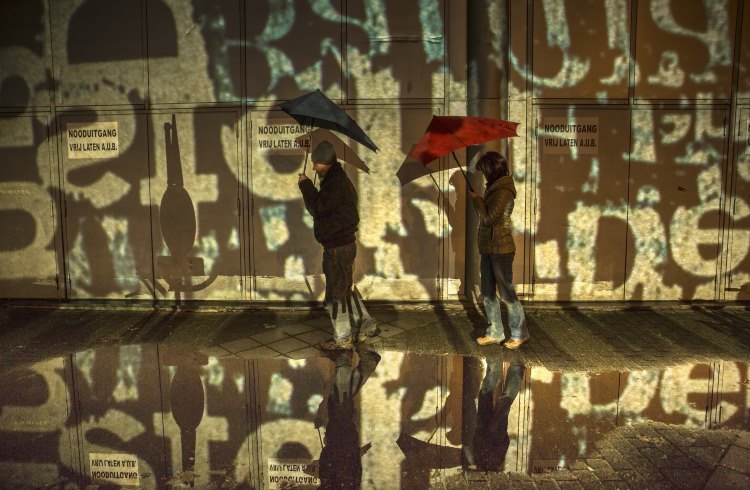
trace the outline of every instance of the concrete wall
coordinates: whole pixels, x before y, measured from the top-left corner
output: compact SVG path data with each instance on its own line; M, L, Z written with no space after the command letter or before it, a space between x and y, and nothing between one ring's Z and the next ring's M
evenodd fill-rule
M0 294L7 298L183 300L306 300L322 298L321 252L295 182L305 162L304 149L292 147L295 125L277 104L318 88L348 111L382 150L377 154L346 138L342 160L361 197L355 282L366 300L452 300L463 287L466 232L465 185L455 170L437 172L401 187L395 174L433 114L467 114L467 6L465 1L407 0L261 2L245 0L14 1L5 3L0 40ZM662 1L590 0L503 1L479 2L486 10L478 37L485 46L480 65L507 68L508 87L486 80L477 100L480 114L501 114L521 123L521 134L506 146L494 142L485 147L508 152L519 192L514 215L517 234L516 281L524 300L750 299L750 165L748 143L750 80L747 76L750 11L741 1ZM75 129L110 128L98 150L70 146L84 143ZM565 126L584 124L597 133L565 133ZM552 146L572 139L594 141L587 147ZM370 169L369 175L354 166L360 160Z

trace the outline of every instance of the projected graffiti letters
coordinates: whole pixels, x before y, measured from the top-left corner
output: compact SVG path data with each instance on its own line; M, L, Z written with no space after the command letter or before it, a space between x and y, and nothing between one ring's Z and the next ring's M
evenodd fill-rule
M367 156L371 175L351 174L361 198L357 284L368 299L444 299L459 286L464 256L454 245L473 232L440 205L440 199L466 201L460 190L438 178L438 190L428 179L400 188L392 176L424 118L438 111L457 115L466 109L466 75L464 22L446 22L463 8L441 0L330 2L225 2L219 5L171 0L142 12L133 5L120 8L132 31L126 38L135 48L124 51L97 30L92 2L16 2L7 18L23 20L23 29L7 21L8 35L1 49L0 104L8 115L0 119L0 150L7 161L0 186L3 216L12 216L21 238L8 241L0 252L8 266L1 276L7 295L21 294L18 281L47 285L32 294L61 297L164 298L152 285L137 290L138 283L161 274L151 270L165 252L159 240L150 248L145 237L161 228L155 208L167 183L160 130L163 111L177 111L183 136L184 184L194 203L198 226L193 255L205 258L205 273L219 276L197 299L289 299L301 291L293 279L315 272L311 235L295 184L310 143L297 138L310 129L278 118L277 104L317 87L342 104L381 145L382 153ZM624 298L663 299L724 299L723 288L710 289L712 276L747 277L747 203L742 198L750 171L746 152L728 147L747 141L746 111L734 122L728 109L737 29L745 30L737 0L645 1L614 0L583 2L543 0L508 9L493 1L479 14L491 45L478 66L511 64L507 92L516 120L528 121L528 103L563 105L561 124L588 125L584 118L594 116L595 131L545 127L550 121L522 125L522 129L539 128L539 139L516 137L509 155L519 190L517 232L526 234L536 221L550 232L535 243L551 260L538 268L555 299L594 299L595 284L619 286L613 276L627 276ZM628 268L621 275L597 239L570 238L571 230L561 228L578 203L595 209L603 233L626 212ZM617 128L575 101L595 102L600 108L630 114L630 128ZM720 173L709 197L697 190L696 176L710 167ZM576 164L553 170L525 158L570 155ZM415 254L413 244L437 251L450 241L450 259ZM207 112L209 108L233 115L207 124L189 113ZM536 182L561 189L545 198L524 179L531 174ZM680 110L659 110L653 100L680 101ZM72 277L52 293L54 278L64 269ZM629 165L632 174L606 176L608 168ZM695 100L714 101L717 110L695 109ZM236 277L269 277L262 293L255 282ZM526 253L516 272L535 269ZM732 219L712 221L712 213L730 211ZM659 200L642 204L636 196L643 191ZM93 250L109 250L110 259L98 262ZM79 39L102 39L100 45L80 46ZM504 81L488 79L490 94ZM508 33L498 22L512 16ZM738 141L724 141L728 134L738 134ZM590 222L574 230L592 230ZM433 282L453 283L435 289ZM356 144L351 151L364 158Z

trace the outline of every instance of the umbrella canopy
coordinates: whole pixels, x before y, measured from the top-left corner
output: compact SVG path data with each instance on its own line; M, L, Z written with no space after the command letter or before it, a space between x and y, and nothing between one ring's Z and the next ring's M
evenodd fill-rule
M310 138L310 148L314 148L315 146L323 141L327 141L332 144L338 160L342 161L368 174L370 173L370 169L360 157L356 153L356 152L330 130L320 128L295 138L302 146L304 140Z
M436 159L424 165L422 162L411 155L411 153L417 147L413 144L405 159L397 171L396 175L402 187L407 184L421 177L435 173L443 170L447 170L459 166L453 161L448 161L446 168L440 168L440 161Z
M357 124L355 121L318 89L315 91L283 103L280 107L302 125L311 126L333 130L345 135L362 144L373 151L377 151L378 147L374 143Z
M433 116L432 120L410 155L425 164L463 147L503 138L517 136L516 129L519 123L490 118L467 116Z

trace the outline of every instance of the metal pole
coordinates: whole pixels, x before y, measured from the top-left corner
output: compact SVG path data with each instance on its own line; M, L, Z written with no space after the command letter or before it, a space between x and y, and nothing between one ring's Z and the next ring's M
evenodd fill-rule
M467 115L507 119L509 41L508 36L509 28L508 24L509 0L467 0ZM473 300L479 284L479 260L476 231L479 222L473 204L467 195L466 207L465 268L463 294L467 300ZM481 176L472 172L469 165L481 150L480 146L469 146L467 150L467 183L470 188L481 188ZM500 140L503 152L507 153L507 140ZM497 33L498 39L492 39L493 33Z
M507 119L508 54L509 46L507 37L508 25L509 0L467 0L467 115L491 117ZM463 362L462 431L464 449L462 461L464 465L474 462L468 460L467 456L473 453L473 437L476 424L475 397L478 391L477 382L473 375L477 367L476 361L469 357L465 357ZM473 309L479 282L479 259L476 231L479 219L467 194L466 209L465 258L465 269L463 293L466 300L472 303L469 307ZM480 150L476 147L467 147L467 169L476 187L480 185L478 175L473 175L470 171L469 164ZM497 44L499 48L495 55L496 63L490 55L493 54L491 32L499 32L502 37ZM499 30L490 30L490 22L501 24ZM499 14L494 18L489 14L493 11ZM494 4L497 8L493 9L489 7Z

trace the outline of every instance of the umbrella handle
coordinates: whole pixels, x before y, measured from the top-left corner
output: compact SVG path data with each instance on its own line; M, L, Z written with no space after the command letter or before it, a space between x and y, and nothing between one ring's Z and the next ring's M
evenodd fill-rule
M465 179L468 187L471 192L474 192L474 190L467 176L467 175L462 168L460 163L455 154L455 152L451 152L455 161L458 166L458 167Z
M304 165L303 170L303 174L306 174L306 168L308 160L309 153L309 149L306 149Z

